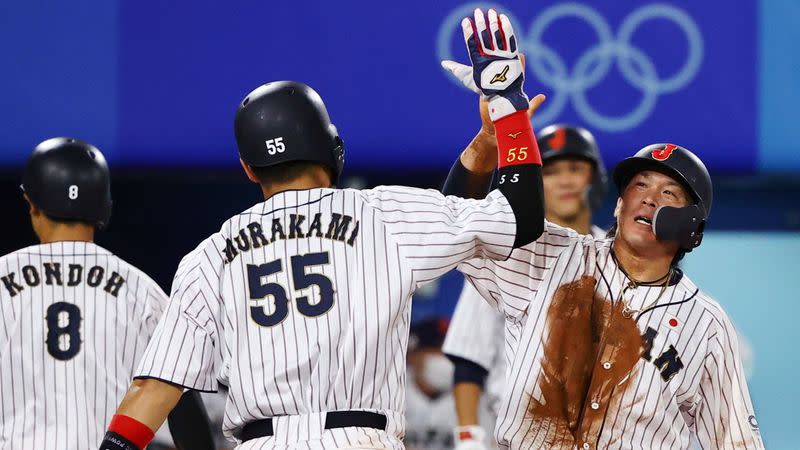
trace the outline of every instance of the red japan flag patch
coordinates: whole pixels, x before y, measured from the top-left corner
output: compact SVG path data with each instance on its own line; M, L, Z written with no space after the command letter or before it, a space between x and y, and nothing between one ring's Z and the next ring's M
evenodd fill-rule
M668 314L665 317L665 323L668 327L672 329L676 329L681 328L683 324L681 320L675 316Z

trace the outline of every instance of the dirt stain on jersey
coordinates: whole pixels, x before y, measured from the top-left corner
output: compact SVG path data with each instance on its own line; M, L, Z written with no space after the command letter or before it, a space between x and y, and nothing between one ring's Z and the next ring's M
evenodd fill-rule
M584 276L574 282L563 285L555 292L547 314L547 331L543 337L543 352L542 369L537 388L541 395L530 397L527 418L531 426L528 433L534 440L533 444L549 448L569 448L587 441L594 447L611 400L625 391L634 375L634 370L644 350L641 334L634 320L623 315L623 302L612 302L595 294L596 279L591 276Z

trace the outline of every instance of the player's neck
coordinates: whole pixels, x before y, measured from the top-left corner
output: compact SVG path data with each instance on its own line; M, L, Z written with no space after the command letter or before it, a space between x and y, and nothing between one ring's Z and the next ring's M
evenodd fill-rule
M36 231L37 236L42 244L46 244L63 241L76 241L93 242L95 230L93 226L86 224L74 223L68 224L51 222L40 227Z
M299 177L291 181L282 183L272 183L268 185L261 184L261 189L265 199L268 199L274 195L284 191L297 190L305 190L317 188L327 188L331 187L330 179L326 176L321 176L315 172L310 172Z
M591 233L591 210L587 207L583 207L576 215L569 217L547 216L546 219L551 222L563 227L570 228L581 234L585 235Z
M613 248L614 254L618 263L629 278L638 282L647 282L663 278L669 271L675 255L663 254L656 254L646 255L640 254L634 251L618 236L614 241Z

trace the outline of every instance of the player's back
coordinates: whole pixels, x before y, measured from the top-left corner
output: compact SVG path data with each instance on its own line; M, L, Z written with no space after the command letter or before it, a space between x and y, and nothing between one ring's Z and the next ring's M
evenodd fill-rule
M0 327L0 449L94 449L101 441L106 426L127 389L133 371L166 304L167 298L154 282L140 271L94 243L69 241L30 246L0 258L0 315L3 319Z
M367 206L357 191L320 190L294 191L279 195L228 222L222 232L228 245L221 289L226 311L235 325L235 349L230 356L231 395L240 396L236 401L259 408L269 417L332 410L400 406L398 389L391 392L388 388L399 383L405 366L404 352L395 351L406 346L408 325L399 317L407 307L412 288L407 280L401 280L398 251L374 210ZM265 391L248 392L254 380L274 380Z
M245 424L264 418L305 415L301 431L322 417L314 414L337 410L378 410L389 418L387 430L390 434L402 434L405 360L409 329L411 295L419 285L438 278L464 259L479 254L501 258L510 251L514 235L513 214L502 196L482 201L447 198L434 191L397 187L383 187L370 190L314 189L282 192L227 221L220 230L183 260L176 275L171 305L138 371L139 376L163 379L199 390L216 390L216 378L230 386L224 428L233 435ZM286 439L306 440L309 436L280 434ZM187 355L193 352L202 363L189 362ZM183 341L180 352L168 342Z

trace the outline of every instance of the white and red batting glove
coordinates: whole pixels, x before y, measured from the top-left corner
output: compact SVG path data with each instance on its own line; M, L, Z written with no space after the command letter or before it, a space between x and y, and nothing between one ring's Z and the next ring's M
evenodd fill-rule
M487 450L488 448L485 443L485 436L486 434L482 427L474 425L456 427L454 431L454 450Z
M503 14L499 15L491 8L486 16L481 9L475 9L473 19L465 18L460 22L472 65L471 67L451 61L443 61L442 66L462 82L467 88L487 96L490 116L493 122L519 111L528 111L528 98L523 89L524 73L513 28L507 16Z

